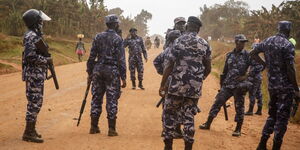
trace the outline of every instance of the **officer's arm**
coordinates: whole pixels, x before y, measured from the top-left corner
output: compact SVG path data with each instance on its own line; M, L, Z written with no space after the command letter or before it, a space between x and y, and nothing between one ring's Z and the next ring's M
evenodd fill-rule
M123 81L126 80L126 63L125 52L125 48L123 46L122 40L120 40L118 44L117 42L118 46L118 48L120 53L119 54L119 61L118 59L119 63L118 61L119 66L119 70L121 77L121 78Z
M291 45L293 44L289 44L288 48L287 46L287 51L285 48L283 52L284 56L283 56L285 61L286 69L287 67L287 72L289 80L293 85L293 87L295 91L299 91L299 90L296 77L296 73L294 65L294 59L295 53L294 46Z
M204 75L204 79L206 79L206 77L210 74L211 70L211 51L209 46L208 45L206 56L203 62L204 67L205 65Z
M125 48L128 47L129 43L128 42L128 38L126 38L123 43L123 47Z
M163 65L164 61L163 57L163 53L161 53L154 59L153 63L156 70L158 74L163 75L163 69L164 71Z
M250 53L250 59L253 59L257 62L264 66L266 66L265 60L264 62L259 55L259 53L263 52L264 48L264 44L263 42L258 44L256 44L258 45L254 47L254 48Z
M141 40L141 45L144 58L145 59L147 60L147 53L142 37Z
M172 71L174 66L174 62L173 61L169 61L169 62L165 67L163 74L162 80L160 86L162 88L164 88L166 84L166 82Z
M87 72L90 76L92 74L94 66L96 62L95 59L96 61L97 53L97 47L98 49L96 38L97 38L96 36L92 44L92 46L90 51L90 55L88 60L87 63Z
M220 85L221 87L227 75L228 71L228 63L227 62L229 55L226 55L225 63L224 66L222 74L220 76Z

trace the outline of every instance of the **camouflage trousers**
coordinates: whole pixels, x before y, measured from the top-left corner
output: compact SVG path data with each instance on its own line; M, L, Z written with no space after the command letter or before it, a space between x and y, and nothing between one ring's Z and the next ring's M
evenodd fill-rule
M194 141L194 135L195 131L194 124L194 117L197 113L197 107L198 99L183 97L172 95L167 95L164 104L163 116L164 114L163 120L163 124L165 133L164 135L164 139L173 139L175 135L175 129L177 124L180 119L179 117L181 117L183 126L184 126L183 131L184 132L183 137L185 141L192 142ZM178 112L182 111L182 116L178 116Z
M26 118L24 119L29 122L33 122L37 120L37 116L42 106L43 101L44 85L44 80L31 77L28 77L27 81L26 79L26 95L28 103L27 106Z
M229 98L233 96L234 98L234 104L236 113L235 118L235 122L243 122L244 118L244 101L246 92L245 91L240 89L241 88L233 88L235 89L225 88L223 87L218 93L215 99L215 101L210 110L209 115L210 116L214 118L216 117L221 108L226 102Z
M290 116L292 103L293 102L294 92L293 90L269 90L270 99L269 104L269 111L268 113L269 115L267 119L262 132L262 136L269 138L272 133L274 132L274 141L282 142L283 140L284 135L287 129L288 121Z
M181 107L180 111L177 111L177 117L178 119L176 125L180 125L183 124L182 118L184 117L182 117L184 112L182 108ZM165 116L163 112L162 114L162 122L163 132L165 132L164 129L164 122L163 124L164 120L164 118ZM164 113L164 104L166 102L162 102L162 107Z
M135 72L137 69L138 76L138 80L141 81L143 80L144 67L143 66L143 61L141 57L135 57L131 56L133 57L129 57L129 66L130 76L131 80L135 81L136 79Z
M262 99L261 84L262 83L261 80L252 82L253 84L249 89L249 94L250 106L254 106L255 104L255 99L257 99L257 103L258 107L262 107L263 103L262 105Z
M97 117L99 118L102 112L102 107L104 94L106 94L106 103L107 119L115 119L117 118L118 106L118 100L121 94L120 85L120 80L119 76L115 74L116 70L109 70L109 68L106 68L103 72L96 74L93 75L92 84L92 91L91 112L91 117Z

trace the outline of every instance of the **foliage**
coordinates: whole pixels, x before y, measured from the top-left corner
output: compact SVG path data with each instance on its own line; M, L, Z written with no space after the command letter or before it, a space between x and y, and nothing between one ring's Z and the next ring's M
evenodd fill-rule
M147 26L147 21L152 18L152 14L146 11L147 10L143 10L136 17L132 18L122 16L123 10L116 8L108 10L104 4L104 0L0 0L0 31L5 34L19 36L23 35L23 34L26 29L24 24L22 20L22 15L26 10L34 8L42 11L52 18L52 20L44 24L44 32L48 35L59 37L65 36L70 37L76 37L77 33L82 33L86 37L90 38L94 37L96 33L100 32L106 29L104 19L106 15L114 13L120 16L121 22L121 28L127 31L131 27L136 26L139 30L142 36L146 35L148 31Z

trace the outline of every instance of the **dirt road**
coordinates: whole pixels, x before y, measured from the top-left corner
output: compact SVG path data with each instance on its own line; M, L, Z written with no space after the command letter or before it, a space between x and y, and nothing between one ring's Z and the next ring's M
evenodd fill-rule
M29 150L89 150L148 150L163 150L163 143L160 136L161 130L161 108L156 108L155 105L159 99L157 92L161 76L157 75L152 63L152 61L159 52L158 50L149 50L149 62L145 64L145 91L139 90L131 90L130 81L127 79L128 87L124 89L121 97L119 101L119 110L117 123L118 137L107 137L107 126L106 111L102 114L99 125L101 130L101 134L92 135L88 134L90 125L89 111L90 109L90 95L88 101L80 126L76 128L76 120L72 119L78 117L78 115L86 85L86 66L85 62L56 67L61 90L55 90L52 81L46 81L45 95L43 107L38 118L37 129L43 135L45 142L42 144L35 144L21 141L21 137L23 133L25 121L24 119L26 106L26 101L24 89L24 82L22 82L20 73L16 73L0 76L0 150L12 150L16 149ZM195 124L196 130L194 150L213 150L217 149L228 150L254 150L259 140L261 131L266 118L266 109L263 116L245 117L245 122L242 130L243 134L238 138L230 136L235 126L233 119L234 113L234 107L228 109L230 120L225 122L223 111L221 111L213 123L210 131L199 130L198 126L205 121L210 107L214 101L214 97L218 89L218 80L214 76L210 75L204 84L203 95L199 103L202 112L195 117ZM300 146L300 125L289 124L283 145L283 150L299 150ZM182 150L184 146L183 140L174 140L174 150ZM271 143L270 139L269 148Z

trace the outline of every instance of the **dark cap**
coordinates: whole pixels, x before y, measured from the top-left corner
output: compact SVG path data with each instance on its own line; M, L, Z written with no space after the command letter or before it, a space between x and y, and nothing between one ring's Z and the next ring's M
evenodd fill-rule
M289 21L279 21L278 26L278 30L281 31L286 31L286 30L290 31L292 26L292 23Z
M184 17L178 17L174 19L174 24L176 24L180 22L182 22L186 23L186 21Z
M235 35L235 41L245 42L249 42L248 41L245 35L241 34L237 34L239 35Z
M188 22L194 23L200 26L201 28L202 24L202 23L199 18L198 18L194 16L190 16L187 21Z
M132 28L128 31L131 32L137 31L137 29L136 28Z
M120 23L120 21L117 16L118 15L112 14L105 17L105 21L106 25L108 23Z

